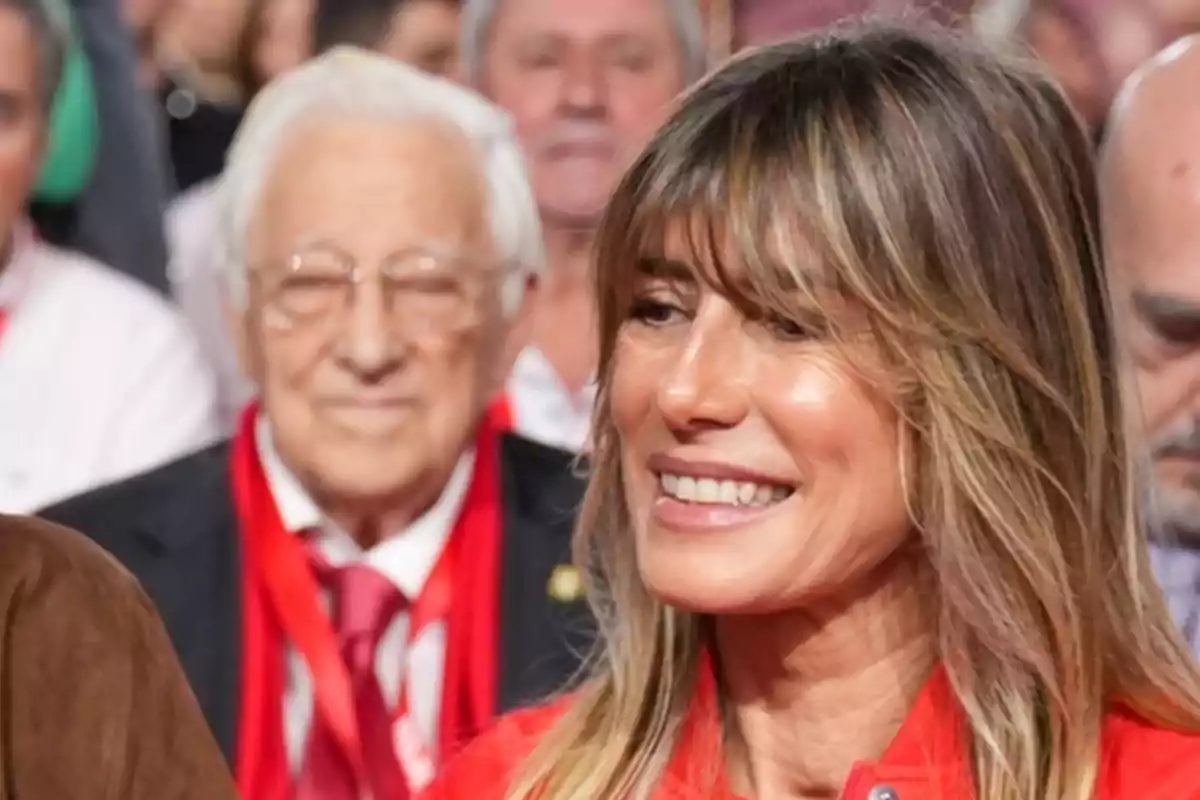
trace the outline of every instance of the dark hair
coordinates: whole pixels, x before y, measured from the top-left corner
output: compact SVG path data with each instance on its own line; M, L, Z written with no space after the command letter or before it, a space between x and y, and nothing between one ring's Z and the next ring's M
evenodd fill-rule
M63 71L69 37L69 9L65 0L0 0L0 8L14 11L24 19L31 29L37 54L37 89L43 110L48 113L53 104Z
M313 52L316 56L338 45L351 45L369 49L377 49L387 37L393 18L407 0L316 0L312 22Z

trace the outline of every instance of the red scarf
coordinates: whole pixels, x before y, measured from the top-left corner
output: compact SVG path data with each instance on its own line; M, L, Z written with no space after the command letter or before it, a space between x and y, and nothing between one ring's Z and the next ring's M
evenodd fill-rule
M283 709L287 644L293 645L305 656L316 687L315 710L327 719L355 769L361 772L361 754L350 686L330 621L321 607L319 590L300 538L285 529L275 504L257 450L255 431L256 403L246 410L232 452L232 482L243 545L242 593L243 639L236 775L241 796L255 800L290 800L294 794L294 778L286 756ZM438 757L442 763L493 720L497 692L501 538L503 533L498 436L494 421L485 418L477 435L474 473L463 508L443 554L453 576L448 613L441 710L439 718Z
M507 394L500 394L492 403L488 411L488 415L496 428L503 432L513 431L515 423L511 400Z

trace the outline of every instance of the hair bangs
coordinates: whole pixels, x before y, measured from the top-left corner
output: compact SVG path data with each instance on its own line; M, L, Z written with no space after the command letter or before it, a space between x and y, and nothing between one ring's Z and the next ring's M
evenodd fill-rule
M615 193L597 238L597 291L603 319L620 320L635 298L640 266L648 261L684 261L701 281L728 299L748 319L774 318L825 331L837 330L850 290L836 259L846 248L832 238L840 234L826 225L817 171L823 159L789 151L765 158L752 122L721 137L693 136L686 147L651 146ZM797 163L812 164L808 174L797 174ZM604 351L612 343L606 336Z

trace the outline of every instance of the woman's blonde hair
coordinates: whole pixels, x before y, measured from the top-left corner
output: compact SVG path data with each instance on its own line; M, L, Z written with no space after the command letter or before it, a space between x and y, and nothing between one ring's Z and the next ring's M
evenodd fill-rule
M733 61L686 96L618 186L599 232L595 281L602 343L593 471L575 545L604 638L595 673L525 765L512 796L552 800L647 797L660 779L688 704L709 627L702 617L667 607L650 596L639 579L611 409L615 348L640 259L661 257L667 230L691 230L697 263L715 264L716 284L751 312L799 316L842 304L865 313L874 344L900 385L897 403L913 446L910 506L937 588L937 648L970 727L973 770L980 800L1091 798L1098 773L1103 717L1116 701L1157 725L1200 732L1200 678L1156 587L1139 523L1112 321L1097 235L1097 201L1090 142L1058 88L1033 66L1007 61L954 34L862 25L759 50ZM805 295L801 272L818 270L845 304ZM832 313L825 326L849 335L851 329Z

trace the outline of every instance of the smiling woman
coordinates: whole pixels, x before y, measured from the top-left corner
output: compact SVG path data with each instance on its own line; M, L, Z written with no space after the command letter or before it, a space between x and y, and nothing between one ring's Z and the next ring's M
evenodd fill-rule
M705 797L1038 800L1200 798L1200 679L1154 587L1134 505L1112 329L1096 235L1097 202L1087 139L1052 80L953 36L889 27L857 27L756 51L733 62L690 93L620 182L599 231L596 278L601 353L593 470L575 547L605 638L593 679L560 704L511 718L449 768L439 796L569 799Z

